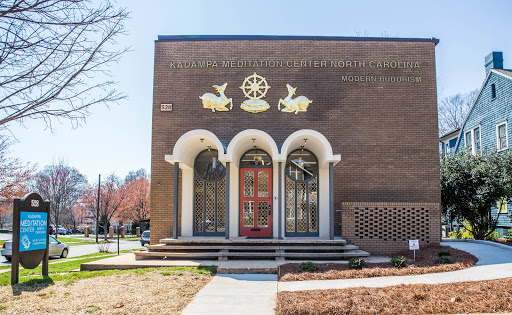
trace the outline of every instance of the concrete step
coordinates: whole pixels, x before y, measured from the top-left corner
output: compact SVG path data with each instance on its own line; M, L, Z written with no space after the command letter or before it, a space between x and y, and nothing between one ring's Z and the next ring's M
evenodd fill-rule
M233 245L249 246L261 244L264 245L287 245L291 246L300 245L304 246L333 245L345 245L346 241L342 239L327 240L307 239L288 239L284 240L272 239L230 239L228 240L219 238L205 239L177 239L167 238L160 240L160 244L173 245L226 245L224 244Z
M148 250L153 251L180 251L203 250L211 251L214 250L245 251L273 251L277 250L296 251L353 251L358 249L358 247L353 245L345 245L323 246L286 246L282 245L278 246L255 246L223 245L167 245L161 244L159 245L152 245L148 247Z
M371 255L367 252L363 252L365 251L357 250L359 251L344 253L282 253L281 256L291 258L297 258L314 257L319 259L322 258L343 258L364 257L368 257Z
M340 259L356 257L368 257L369 253L359 250L351 252L333 252L327 253L303 252L299 253L295 252L286 252L282 251L268 252L231 252L227 251L207 252L136 252L135 255L136 259L187 259L210 258L217 257L218 259L222 259L230 257L233 258L282 258L305 259L311 260L326 259Z

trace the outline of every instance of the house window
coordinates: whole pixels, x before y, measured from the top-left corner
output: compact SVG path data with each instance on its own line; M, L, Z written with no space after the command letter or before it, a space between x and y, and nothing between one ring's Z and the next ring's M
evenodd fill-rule
M469 131L465 133L465 146L472 154L472 131Z
M492 99L496 98L496 88L495 84L491 84L491 97Z
M507 205L506 198L501 198L499 202L498 200L498 204L497 209L498 209L498 213L507 213Z
M477 127L473 129L474 138L473 136L474 142L474 146L475 153L480 153L481 149L480 144L480 127Z
M503 150L508 148L507 122L504 122L504 123L497 125L497 149L499 150Z
M477 126L470 130L465 133L465 147L466 147L470 154L475 155L480 153L481 151L481 139L480 126Z

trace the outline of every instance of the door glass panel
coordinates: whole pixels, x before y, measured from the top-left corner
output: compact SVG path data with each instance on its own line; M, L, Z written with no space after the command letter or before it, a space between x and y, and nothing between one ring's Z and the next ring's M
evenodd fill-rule
M200 178L196 176L195 191L195 231L198 232L202 232L203 230L203 212L204 192L204 184L205 182L200 179Z
M254 195L254 172L252 171L245 171L244 174L244 197L253 197Z
M217 182L217 232L225 232L225 224L226 194L226 179L224 178Z
M258 171L258 197L268 197L269 193L269 172L265 171Z
M215 183L207 182L206 185L206 228L205 232L215 232Z
M300 182L298 183L297 184L297 232L307 232L307 204L306 183L304 182Z
M295 230L295 182L289 178L286 178L286 231L289 232L294 232Z
M310 223L310 227L309 225L310 232L317 232L318 230L318 196L317 181L318 177L316 177L308 183L309 193L309 209Z
M268 227L269 207L268 201L259 201L258 204L258 227Z
M243 223L244 227L253 227L254 225L254 201L244 201L243 216Z

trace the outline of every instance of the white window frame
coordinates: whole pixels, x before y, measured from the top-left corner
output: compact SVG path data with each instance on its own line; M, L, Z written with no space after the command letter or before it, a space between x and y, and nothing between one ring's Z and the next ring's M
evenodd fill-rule
M481 152L482 150L482 140L481 142L482 130L481 125L478 125L474 126L469 130L464 133L464 137L465 145L466 149L468 147L467 140L467 134L471 134L471 149L470 154L475 155ZM478 152L477 151L475 139L475 129L479 128L479 135L480 152Z
M501 204L502 200L498 201L497 208L497 213L502 214L508 214L508 204L507 199L503 198L504 203L505 207L504 211L501 211Z
M472 154L473 149L472 144L473 146L473 134L472 130L470 130L464 133L464 135L465 148L466 148L470 147L471 149L470 153ZM468 133L471 137L469 144L468 142Z
M502 151L508 149L509 145L508 144L508 125L507 121L505 121L498 123L496 126L496 133L497 149L498 151ZM500 148L499 128L499 127L503 125L505 125L505 141L506 147Z

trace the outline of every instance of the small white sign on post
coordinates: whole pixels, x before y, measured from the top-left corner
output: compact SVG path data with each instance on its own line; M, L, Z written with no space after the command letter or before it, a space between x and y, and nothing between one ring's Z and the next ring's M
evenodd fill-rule
M419 250L419 240L409 240L409 249L412 250L413 250L414 256L414 262L415 260L415 251L418 250Z

